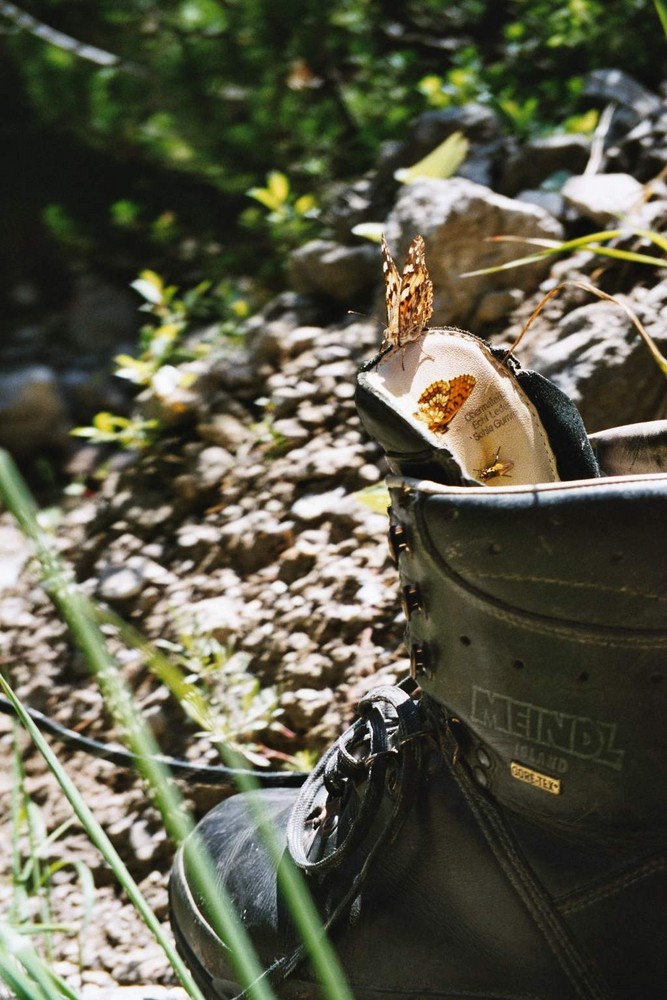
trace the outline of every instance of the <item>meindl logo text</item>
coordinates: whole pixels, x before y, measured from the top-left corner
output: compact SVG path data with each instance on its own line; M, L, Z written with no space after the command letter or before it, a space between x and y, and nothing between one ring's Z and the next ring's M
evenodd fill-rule
M545 747L553 748L576 757L620 770L622 766L625 751L614 746L617 728L616 724L601 722L590 718L552 710L534 704L513 699L507 696L473 685L472 694L472 721L492 731L531 741Z

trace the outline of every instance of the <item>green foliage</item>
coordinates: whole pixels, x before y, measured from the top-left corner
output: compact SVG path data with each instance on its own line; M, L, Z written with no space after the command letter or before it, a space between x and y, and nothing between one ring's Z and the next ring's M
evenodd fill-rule
M395 178L403 183L410 183L424 177L443 179L453 176L466 157L469 149L469 143L461 131L457 131L452 134L420 161L408 168L399 169L395 173Z
M182 619L178 621L178 635L175 641L160 639L152 644L135 628L111 610L101 605L94 605L95 619L108 633L109 629L116 633L125 646L140 653L151 673L165 686L180 705L184 712L219 749L236 753L243 763L266 768L270 758L277 757L289 766L296 767L298 760L303 762L303 755L292 757L269 749L257 739L263 734L274 732L289 740L294 735L281 724L277 690L272 686L262 686L257 677L248 670L248 659L245 654L235 653L211 635L204 632L190 620Z
M595 67L616 66L653 88L659 84L664 63L664 40L655 25L659 16L667 23L664 0L518 0L498 5L484 0L409 0L404 4L381 5L368 0L293 0L287 5L268 0L177 0L159 5L140 0L58 0L40 14L51 27L111 54L103 64L8 21L9 30L0 34L0 54L27 114L38 127L100 151L119 168L131 164L127 191L108 196L108 231L141 236L153 250L177 248L184 237L201 233L199 273L219 273L257 260L257 240L267 229L273 261L312 232L316 205L324 203L330 182L358 175L374 165L381 142L401 138L408 123L424 110L480 101L500 111L511 130L526 135L547 130L589 110L580 98L582 76ZM69 246L101 238L98 222L75 193L68 203L45 213L51 231ZM141 178L142 168L159 168L164 183L177 173L196 180L200 214L190 215L186 197ZM205 248L212 235L223 241L219 255L207 258ZM248 190L259 205L253 212L244 200Z
M667 38L667 4L665 4L664 0L654 0L654 4L665 35Z
M74 428L71 432L72 435L88 439L93 443L102 444L113 444L125 449L141 450L154 442L159 432L159 422L155 419L129 418L113 414L102 410L95 415L91 426Z
M187 387L192 377L176 368L179 363L191 360L210 349L212 343L203 341L196 345L184 345L183 337L193 323L216 319L214 339L218 341L239 337L239 324L250 312L249 302L237 288L226 282L213 286L210 281L204 281L181 295L175 285L166 285L161 277L151 270L146 270L130 285L145 301L140 310L151 314L152 320L141 328L137 356L122 354L116 356L116 376L144 389L157 390L159 377L162 386L169 384L170 388ZM113 444L123 448L140 450L154 443L164 429L156 418L144 418L138 414L127 417L103 411L96 414L90 426L73 428L72 434L100 444Z
M159 810L167 833L178 843L192 831L193 822L159 755L159 749L150 729L140 715L98 625L94 605L75 583L37 521L35 504L9 455L0 449L0 498L35 547L41 567L43 583L99 684L107 706L135 754L153 800ZM1 673L0 689L10 701L18 719L56 779L92 845L101 853L119 889L123 890L155 938L192 1000L203 1000L203 996L128 869L62 765ZM328 1000L352 1000L336 955L324 933L317 913L297 868L281 860L285 850L257 799L253 799L253 818L276 868L281 891ZM217 883L207 854L194 848L188 855L195 889L205 901L213 929L230 947L230 957L241 985L256 1000L273 1000L274 994L266 979L258 979L262 969L246 932L223 885ZM10 985L21 1000L75 996L28 946L0 923L0 978ZM258 787L247 771L236 776L241 789L245 791ZM238 764L235 753L225 748L225 762L229 767Z
M159 641L157 645L171 654L177 666L183 671L189 682L195 684L205 707L197 712L197 721L214 745L230 748L245 762L258 767L268 767L272 758L278 757L293 763L293 759L269 749L261 740L261 736L273 731L288 739L294 736L279 720L283 713L279 705L277 689L272 685L263 686L258 677L248 670L249 656L241 653L234 653L212 636L191 625L182 624L177 642Z
M320 215L314 195L306 194L297 197L292 193L288 177L280 171L272 171L267 175L265 187L254 187L248 190L247 195L265 208L268 213L264 219L269 226L272 238L283 250L296 247L303 243L310 235L314 235L313 223ZM254 227L259 222L255 210L247 209L242 218L249 227Z
M81 226L70 214L62 204L52 203L45 206L42 212L42 218L44 225L58 243L67 248L75 250L84 250L89 246L89 242Z
M93 876L89 868L78 859L57 856L65 849L57 847L72 826L72 820L65 821L49 834L43 812L28 790L19 737L20 726L15 724L14 737L11 825L12 832L11 869L12 899L8 916L8 926L23 935L29 935L37 942L42 940L44 957L51 960L53 956L52 935L61 934L76 936L80 947L91 919L94 890ZM65 867L71 867L78 878L83 906L80 921L64 924L54 919L51 893L54 877Z

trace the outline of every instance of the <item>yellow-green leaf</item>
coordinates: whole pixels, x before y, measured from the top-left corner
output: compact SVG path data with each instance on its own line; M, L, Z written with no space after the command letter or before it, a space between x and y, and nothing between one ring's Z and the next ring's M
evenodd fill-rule
M403 168L396 171L394 176L398 181L408 184L425 177L429 178L446 179L453 175L467 156L469 145L468 141L461 131L456 131L424 158L409 168Z
M275 211L280 207L279 204L271 191L266 188L251 188L246 192L248 197L250 197L256 200L270 210Z
M372 242L379 244L381 241L383 233L383 223L377 222L366 222L355 225L351 230L354 235L367 239Z
M267 188L277 200L278 204L281 205L286 201L289 195L289 181L286 175L279 171L272 171L267 176Z
M389 493L386 484L380 483L363 489L352 494L358 501L377 513L386 514L390 503Z
M162 303L164 290L162 279L154 272L150 270L143 270L139 278L132 282L130 286L149 302L155 305Z
M294 209L298 216L303 216L310 212L313 212L317 206L316 200L312 194L306 194L297 199L294 204Z

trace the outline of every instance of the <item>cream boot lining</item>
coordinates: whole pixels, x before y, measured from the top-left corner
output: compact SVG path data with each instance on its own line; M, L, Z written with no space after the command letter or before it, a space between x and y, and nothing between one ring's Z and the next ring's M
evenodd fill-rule
M374 389L416 429L430 445L450 453L467 477L490 487L559 481L555 458L536 410L521 388L515 376L493 356L485 344L470 334L450 328L426 330L417 340L389 352L367 376ZM430 390L436 397L432 406L418 402L425 390L441 379L445 384L440 391ZM465 399L471 379L460 379L462 375L473 376L475 383ZM432 418L443 411L440 429L430 429L439 423ZM453 389L448 403L446 393Z

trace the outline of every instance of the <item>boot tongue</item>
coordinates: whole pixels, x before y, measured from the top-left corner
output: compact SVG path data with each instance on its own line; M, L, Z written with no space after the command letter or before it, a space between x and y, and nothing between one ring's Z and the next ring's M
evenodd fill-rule
M419 339L392 350L370 363L358 376L357 406L364 425L384 448L392 471L417 478L427 478L450 485L488 486L519 486L599 475L581 418L572 403L553 384L531 372L521 372L518 363L471 334L450 327L427 330Z

